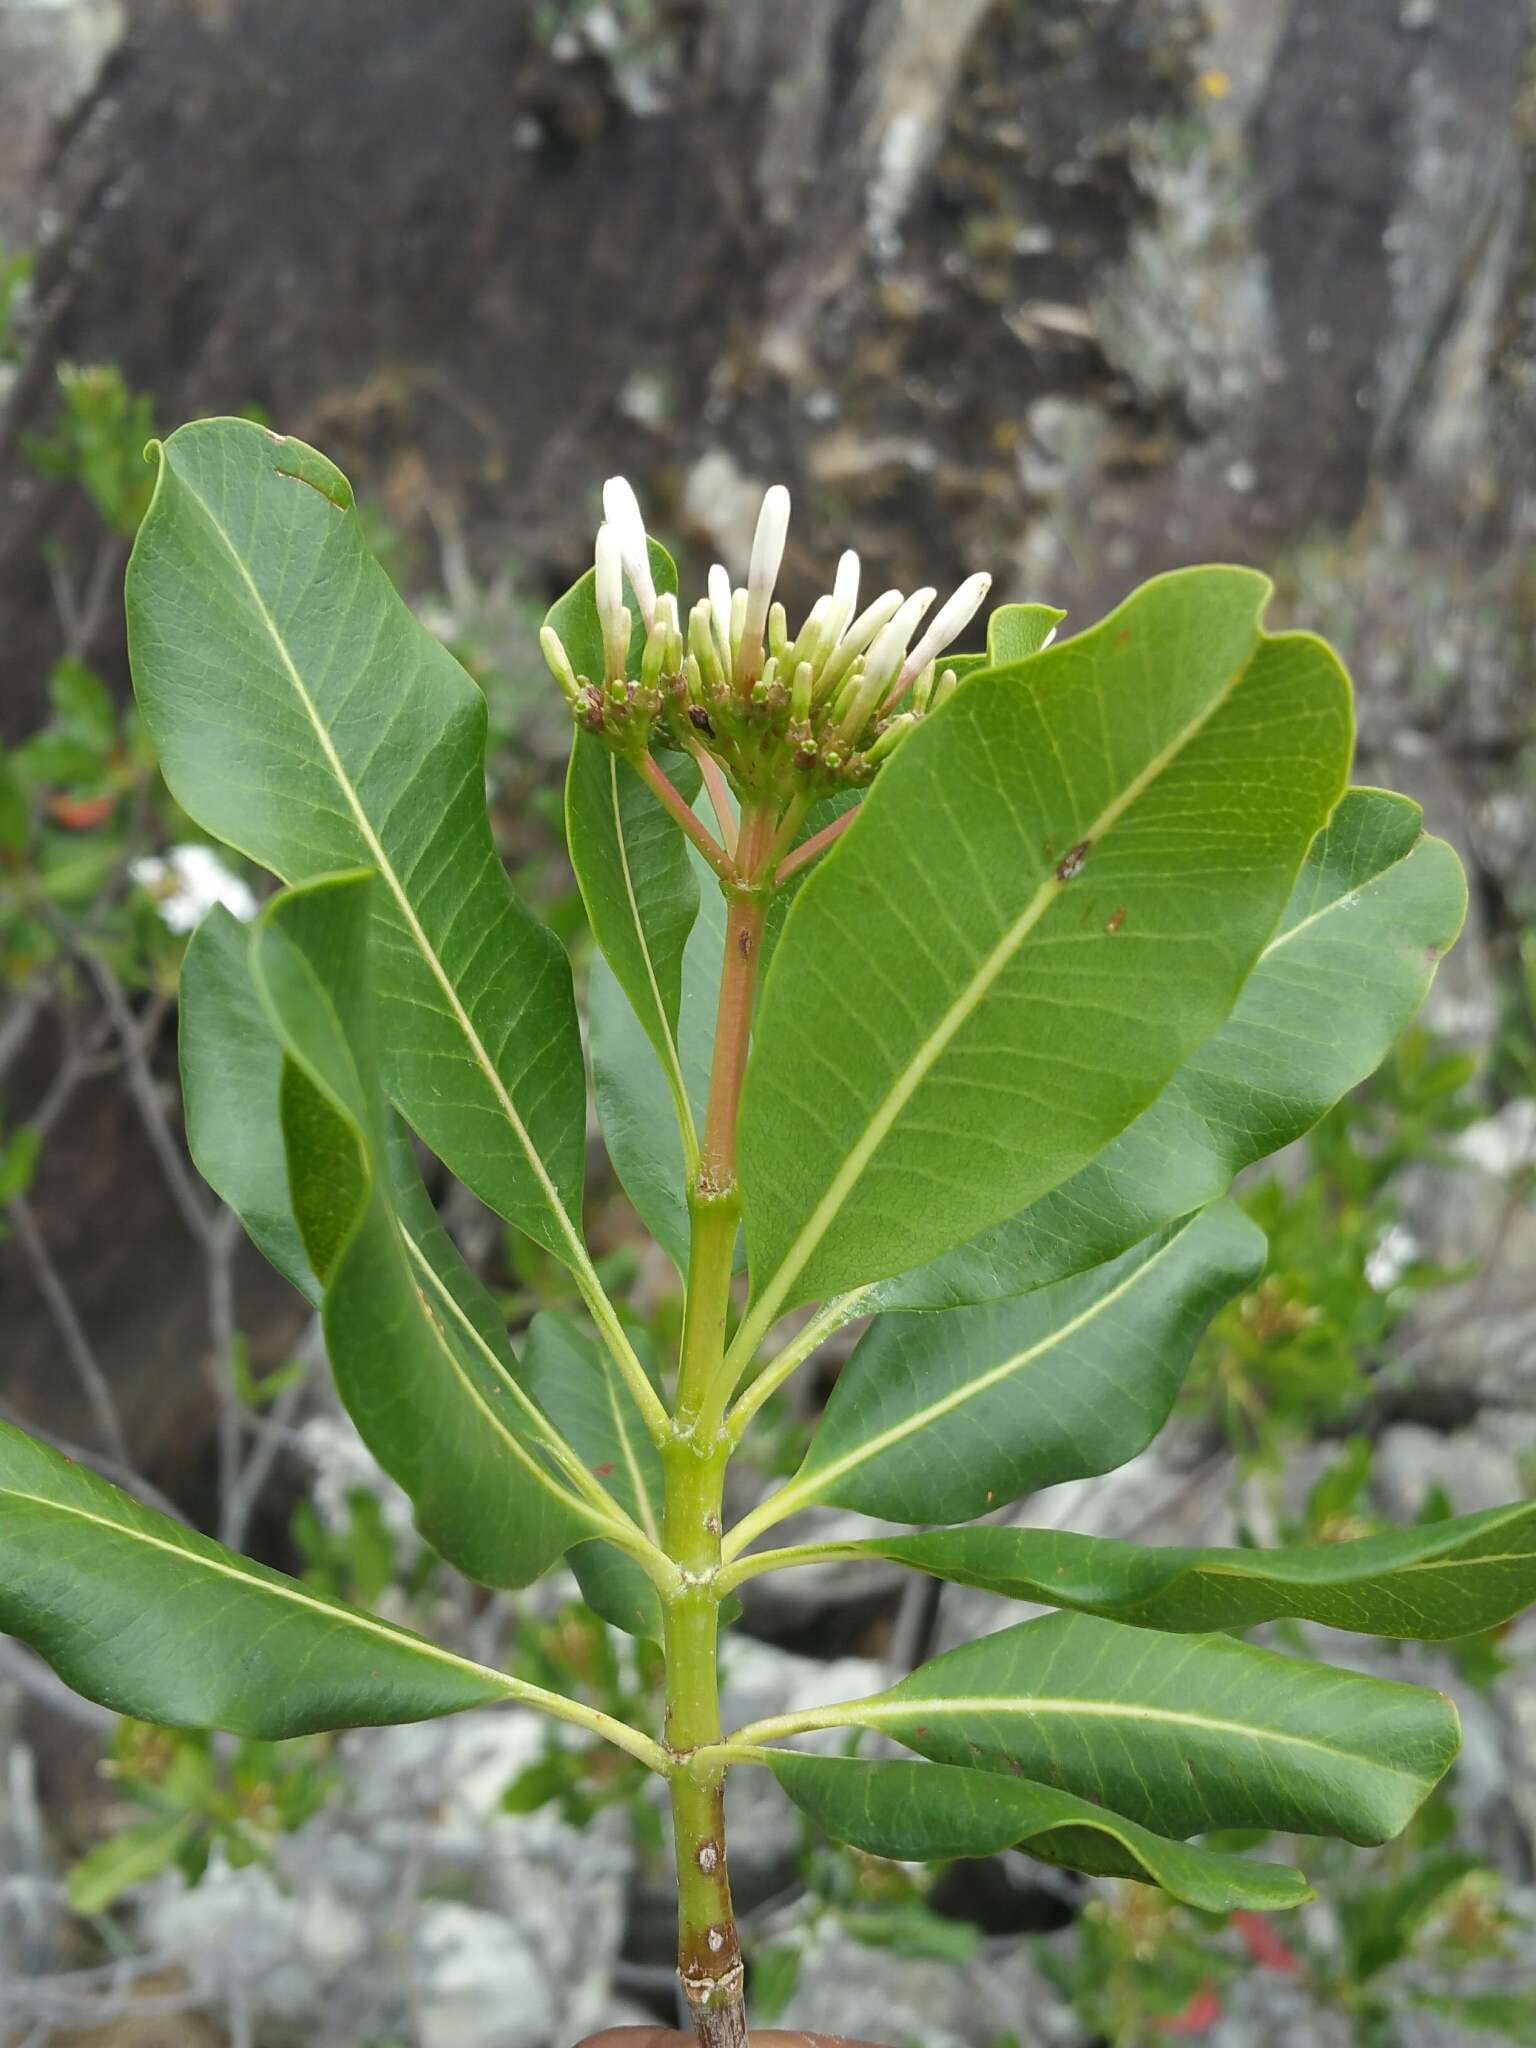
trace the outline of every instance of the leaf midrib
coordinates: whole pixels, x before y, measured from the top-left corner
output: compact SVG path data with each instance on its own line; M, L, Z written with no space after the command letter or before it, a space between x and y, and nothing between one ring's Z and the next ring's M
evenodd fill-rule
M505 1675L355 1610L334 1605L288 1584L239 1570L232 1564L92 1511L11 1485L0 1486L0 1498L35 1505L49 1513L80 1521L173 1557L179 1562L232 1580L254 1593L285 1600L292 1606L310 1611L334 1625L383 1639L395 1646L489 1681L512 1697L514 1682Z
M846 1710L852 1722L875 1729L887 1724L969 1714L981 1716L1009 1713L1020 1715L1048 1714L1157 1723L1237 1736L1256 1743L1313 1751L1414 1784L1423 1783L1422 1775L1361 1752L1349 1750L1315 1737L1307 1737L1186 1710L1043 1695L950 1696L934 1699L914 1695L908 1702L860 1702Z
M382 879L393 897L417 949L437 981L477 1065L483 1073L578 1264L584 1271L586 1263L585 1247L508 1091L434 947L430 942L401 881L366 812L273 615L227 529L185 474L177 471L179 483L200 510L229 555L272 642L333 776Z
M1073 1318L978 1377L965 1382L940 1399L847 1452L827 1466L815 1468L806 1476L815 1483L803 1487L793 1480L774 1500L779 1502L792 1493L797 1502L814 1500L842 1477L880 1455L915 1432L929 1426L1052 1351L1121 1300L1182 1243L1193 1224L1188 1224L1105 1294L1096 1298Z
M1070 884L1051 874L1039 885L1028 904L998 941L897 1078L846 1157L753 1308L749 1319L755 1329L765 1330L777 1314L790 1288L814 1253L904 1107L1036 925ZM1081 837L1097 846L1131 806L1189 745L1227 700L1251 664L1263 636L1257 634L1241 662L1192 721L1170 740L1095 818Z

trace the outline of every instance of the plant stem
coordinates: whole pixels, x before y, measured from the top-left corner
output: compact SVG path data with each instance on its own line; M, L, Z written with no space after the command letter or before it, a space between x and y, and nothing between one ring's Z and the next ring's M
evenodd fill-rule
M785 856L775 875L775 885L780 886L802 868L821 854L854 822L858 815L858 807L851 807Z
M687 1298L671 1439L662 1447L667 1498L663 1546L680 1573L680 1584L663 1594L667 1700L664 1746L673 1760L670 1780L679 1899L679 1973L699 2040L707 2048L747 2048L744 1973L727 1874L723 1796L726 1761L719 1753L718 1626L724 1479L732 1445L722 1423L729 1387L724 1368L734 1250L741 1209L736 1172L736 1130L769 888L764 878L777 824L774 808L756 803L743 809L735 854L708 1105L697 1180L689 1192L691 1227Z
M728 883L734 878L734 870L730 858L709 832L657 762L648 752L636 757L636 765L643 779L721 879Z
M679 1901L679 1971L697 2035L706 2048L747 2048L743 1970L727 1872L723 1796L725 1760L695 1761L696 1754L720 1743L717 1660L718 1594L716 1589L726 1448L720 1441L704 1448L693 1436L679 1436L665 1453L667 1488L666 1547L682 1569L687 1584L663 1603L668 1701L664 1742L675 1761L670 1779Z

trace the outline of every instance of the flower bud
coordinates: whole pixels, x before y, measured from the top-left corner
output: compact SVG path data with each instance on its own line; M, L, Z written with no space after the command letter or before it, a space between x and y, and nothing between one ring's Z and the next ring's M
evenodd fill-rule
M878 634L869 651L866 667L866 688L872 692L883 692L894 680L903 662L911 636L936 595L934 588L926 587L909 596Z
M787 616L783 604L776 600L769 608L767 632L770 651L782 661L788 649Z
M583 691L558 633L547 625L540 629L539 644L552 673L574 708L583 708L585 701Z
M958 672L951 668L942 672L933 691L930 708L936 711L952 695L958 684Z
M890 589L873 602L851 625L824 666L819 684L819 695L830 695L850 668L855 658L861 655L902 605L900 590Z
M728 574L723 565L717 563L710 567L707 584L713 627L729 668L731 649L732 592Z
M980 572L966 579L940 609L904 662L893 692L893 698L898 699L909 683L963 631L983 604L991 586L991 574Z
M860 578L860 562L857 553L851 549L844 552L839 561L832 596L831 618L834 642L847 628L856 613Z
M876 766L889 757L900 743L920 720L914 712L907 711L899 714L887 723L865 755L868 766Z
M607 480L602 491L605 520L617 537L623 566L636 596L642 618L648 630L654 622L657 598L651 570L644 520L634 491L625 478L617 476Z
M814 671L810 662L802 660L795 669L791 690L791 719L796 724L807 724L810 720L813 698L812 693Z
M784 485L773 485L765 494L757 525L751 555L745 605L737 648L737 681L749 684L755 677L760 663L769 607L784 554L790 510L790 494Z

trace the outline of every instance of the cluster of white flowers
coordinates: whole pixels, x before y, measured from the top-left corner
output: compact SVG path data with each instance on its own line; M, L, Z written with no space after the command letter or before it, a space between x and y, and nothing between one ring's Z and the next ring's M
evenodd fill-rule
M922 628L938 593L929 586L908 595L891 588L859 610L860 562L853 550L843 553L831 591L817 600L793 639L783 605L773 598L789 529L790 495L782 484L768 489L759 514L745 586L734 588L723 564L710 568L706 595L691 608L684 626L675 597L655 589L644 521L629 482L615 476L603 488L604 516L595 549L595 602L602 635L604 674L601 679L578 675L556 631L547 626L540 637L545 656L578 716L592 729L632 741L636 722L685 720L730 770L741 770L743 748L758 758L769 747L831 780L864 778L927 711L937 707L956 685L956 671L939 667L940 657L979 612L991 585L986 572L969 576ZM629 661L635 620L624 599L627 578L644 635L638 662Z

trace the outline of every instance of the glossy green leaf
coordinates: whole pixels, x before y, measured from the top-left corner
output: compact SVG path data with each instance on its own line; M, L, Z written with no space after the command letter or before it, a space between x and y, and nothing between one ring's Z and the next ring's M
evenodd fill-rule
M1074 1174L1149 1105L1182 1063L1223 1023L1279 917L1311 840L1342 792L1352 735L1348 682L1331 651L1307 635L1262 636L1257 621L1270 586L1252 571L1207 568L1157 578L1095 629L1015 665L974 677L910 736L869 790L857 821L812 874L793 907L764 988L742 1102L742 1180L759 1324L790 1305L893 1274L965 1241Z
M1441 1693L1295 1660L1221 1635L1163 1635L1084 1615L1057 1614L1009 1628L933 1659L892 1690L839 1711L839 1719L888 1735L933 1760L1006 1772L1076 1794L1168 1835L1251 1827L1336 1835L1361 1844L1378 1843L1399 1832L1450 1765L1460 1740L1456 1710Z
M877 1762L778 1751L764 1757L793 1801L827 1834L873 1855L895 1860L928 1862L992 1855L1016 1846L1050 1864L1156 1884L1185 1904L1207 1912L1286 1909L1314 1896L1301 1873L1280 1864L1258 1862L1168 1839L1070 1793L988 1771L935 1763Z
M690 1224L687 1202L689 1170L667 1074L631 1002L606 964L595 962L589 984L588 1014L595 1097L606 1147L620 1182L647 1228L684 1274L687 1269ZM725 903L715 880L696 855L692 855L698 912L683 950L677 1042L680 1068L695 1127L701 1125L706 1107L726 918Z
M1234 1205L1223 1203L1162 1233L1108 1265L1014 1300L943 1313L884 1316L873 1325L839 1378L804 1461L778 1505L819 1501L899 1521L957 1522L985 1512L1036 1488L1113 1469L1144 1448L1165 1422L1199 1338L1215 1310L1257 1277L1266 1251L1263 1235Z
M293 1213L282 1132L277 1115L283 1052L251 979L249 930L225 908L215 905L192 934L182 963L178 1008L180 1066L188 1146L200 1173L239 1217L255 1244L312 1305L319 1306L323 1290L306 1254Z
M1372 1635L1421 1641L1449 1639L1497 1627L1536 1602L1536 1503L1521 1504L1337 1544L1314 1543L1287 1550L1152 1548L1057 1530L971 1527L881 1537L838 1547L838 1554L883 1556L948 1580L1012 1598L1093 1613L1144 1628L1181 1632L1236 1631L1286 1617Z
M499 1675L266 1568L143 1506L110 1483L0 1422L0 1627L33 1646L72 1688L120 1713L169 1725L221 1729L260 1739L285 1738L324 1729L419 1720L508 1697L516 1688Z
M596 737L578 730L573 741L565 797L568 848L595 939L661 1064L686 1155L697 1156L694 1112L677 1042L685 948L699 908L699 887L684 834L631 766ZM667 756L663 767L686 797L695 794L700 776L692 760Z
M1009 604L996 607L988 617L986 652L943 656L939 668L954 670L961 681L988 668L1009 665L1042 651L1052 640L1061 621L1067 616L1066 611L1042 604Z
M346 478L316 451L244 420L208 420L181 429L161 447L154 498L134 546L127 586L129 642L139 702L173 795L203 826L290 882L365 864L381 877L375 901L380 1054L387 1091L429 1144L480 1197L580 1270L587 1266L577 1227L583 1159L584 1079L568 965L560 945L514 899L490 836L484 797L485 703L476 685L418 623L368 551Z
M1466 887L1458 859L1446 842L1423 835L1420 807L1405 798L1369 788L1349 790L1312 847L1282 919L1225 1025L1180 1068L1156 1102L1084 1169L1013 1218L921 1269L881 1285L868 1305L940 1308L1016 1294L1112 1257L1168 1221L1225 1193L1238 1171L1302 1136L1341 1096L1372 1072L1421 1003L1465 916Z
M421 1532L452 1563L483 1584L523 1585L543 1571L591 1521L554 1482L537 1419L517 1385L501 1322L431 1213L407 1144L388 1145L384 1106L370 1079L374 1031L368 971L371 877L354 875L319 879L272 899L254 928L251 951L254 985L284 1052L277 1108L287 1153L293 1211L309 1262L324 1285L323 1327L339 1392L369 1448L413 1502ZM398 1203L409 1209L414 1234L401 1227Z
M610 1359L569 1316L546 1311L534 1318L524 1343L519 1375L530 1394L593 1473L653 1542L659 1542L664 1520L664 1483L661 1457L623 1380ZM660 1638L663 1617L656 1587L631 1557L603 1540L588 1540L574 1545L568 1558L588 1605L606 1621L630 1633ZM636 1346L654 1382L659 1384L654 1360L644 1344Z

